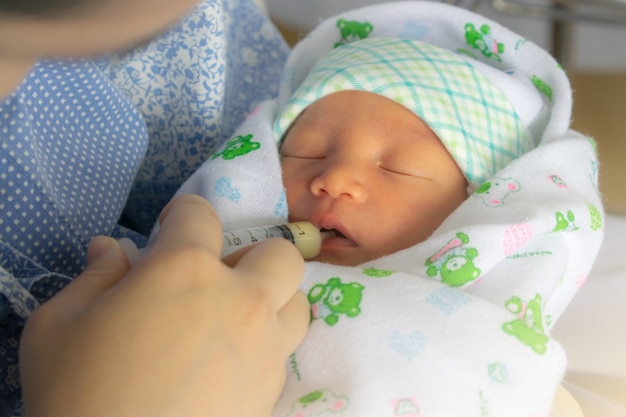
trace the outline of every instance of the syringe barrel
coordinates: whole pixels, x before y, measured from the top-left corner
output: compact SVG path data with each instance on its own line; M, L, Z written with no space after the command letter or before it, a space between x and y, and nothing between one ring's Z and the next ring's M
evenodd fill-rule
M223 246L221 257L226 256L242 248L263 240L279 237L286 239L292 242L300 252L304 259L314 258L319 252L321 248L322 238L320 231L312 222L305 221L280 225L250 228L224 232L223 237Z
M221 255L222 258L242 248L263 240L278 237L286 239L292 242L301 254L304 259L311 259L318 255L321 249L322 241L323 237L329 237L327 232L323 236L319 229L312 223L307 221L302 221L280 225L250 228L224 232L223 235L223 247ZM148 248L137 249L136 245L128 238L123 238L119 241L131 265L134 265L144 254Z

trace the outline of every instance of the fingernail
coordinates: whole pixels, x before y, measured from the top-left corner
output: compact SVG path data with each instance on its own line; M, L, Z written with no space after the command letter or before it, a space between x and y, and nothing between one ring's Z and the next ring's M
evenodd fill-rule
M88 264L94 261L103 257L119 251L120 246L116 240L112 238L104 236L96 236L91 241L88 248L87 259Z
M138 259L140 254L139 250L134 242L130 239L125 237L118 240L117 242L124 253L130 265L133 266Z

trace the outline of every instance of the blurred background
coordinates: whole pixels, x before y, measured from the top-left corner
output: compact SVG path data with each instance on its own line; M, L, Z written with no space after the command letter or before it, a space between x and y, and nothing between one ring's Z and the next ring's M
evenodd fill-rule
M626 214L626 109L626 0L438 0L469 8L501 23L551 52L565 68L572 82L574 90L574 105L573 128L597 139L601 161L600 179L606 207L609 212L617 214ZM369 4L380 3L386 0L265 0L268 11L289 42L293 44L324 19L346 10Z

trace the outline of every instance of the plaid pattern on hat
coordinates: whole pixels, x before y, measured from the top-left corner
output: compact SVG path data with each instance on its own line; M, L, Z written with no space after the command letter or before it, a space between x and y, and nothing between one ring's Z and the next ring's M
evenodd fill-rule
M421 118L435 133L446 147L465 175L472 191L513 160L534 148L534 143L512 105L502 91L463 57L445 49L418 41L386 38L370 38L342 46L330 52L317 63L289 100L275 121L274 129L279 141L298 115L313 102L332 93L347 90L357 90L379 94L404 106Z

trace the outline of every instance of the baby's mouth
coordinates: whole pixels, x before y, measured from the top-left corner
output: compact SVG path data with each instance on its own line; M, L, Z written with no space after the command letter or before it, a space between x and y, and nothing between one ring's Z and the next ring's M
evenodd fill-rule
M320 231L322 233L329 232L334 233L335 237L347 239L347 238L342 232L337 229L329 229L321 228Z
M327 250L332 250L344 248L353 248L358 246L356 242L348 235L349 231L343 232L336 228L321 228L320 231L323 237L323 247Z

